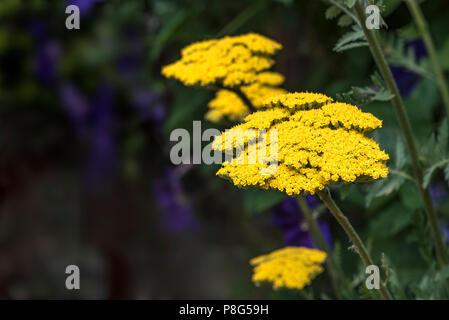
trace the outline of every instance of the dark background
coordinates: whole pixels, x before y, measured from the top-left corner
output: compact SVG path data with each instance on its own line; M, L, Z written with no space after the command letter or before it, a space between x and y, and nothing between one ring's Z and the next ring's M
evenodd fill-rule
M350 29L338 27L336 21L325 19L326 3L322 1L286 0L269 1L175 0L171 1L117 0L40 1L0 0L0 298L11 299L45 298L96 299L110 298L159 299L302 298L296 292L273 291L267 286L256 287L251 282L249 259L284 245L282 229L272 223L273 214L286 197L275 192L249 191L240 190L215 176L216 166L196 165L172 166L169 160L169 133L176 128L192 129L192 120L202 120L202 128L228 128L230 123L212 124L203 119L213 92L184 86L160 76L161 67L178 59L182 48L193 42L220 36L257 32L280 42L284 49L277 55L275 70L285 75L287 90L321 92L333 97L356 86L369 85L374 66L367 47L340 53L331 51L338 38ZM341 205L366 240L376 261L384 251L406 288L418 288L428 267L419 253L424 241L420 231L420 208L416 191L407 184L398 191L365 206L365 195L370 185L354 186L345 189L346 200ZM444 115L438 90L433 82L415 75L406 103L417 138L422 146ZM424 2L423 8L445 69L449 67L449 3L445 0ZM357 284L364 273L345 236L326 212L321 219L329 224L335 250L339 250L344 270ZM362 108L385 121L375 138L393 157L398 133L393 110L389 103L374 103ZM406 6L400 1L387 1L387 10L383 15L389 27L387 34L412 40L417 39L410 30L411 18ZM79 265L81 272L81 290L71 292L65 288L65 267L71 264ZM70 3L79 4L81 11L81 30L66 30L65 6ZM446 200L447 183L436 178L434 193L442 218L449 217ZM314 281L313 291L317 298L331 295L329 282L324 274Z

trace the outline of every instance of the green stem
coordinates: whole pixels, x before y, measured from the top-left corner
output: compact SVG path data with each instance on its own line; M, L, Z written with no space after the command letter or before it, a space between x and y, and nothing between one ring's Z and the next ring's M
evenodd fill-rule
M322 200L326 205L335 218L339 223L346 233L351 241L366 267L374 264L365 246L355 230L347 218L342 212L332 198L329 192L326 190L324 191L318 191L317 193ZM385 300L392 300L392 297L388 290L383 281L381 279L380 284L380 293Z
M392 100L392 104L395 110L398 121L404 136L409 153L411 158L414 174L423 203L435 245L438 260L442 268L448 265L448 259L444 244L439 230L437 217L434 210L430 194L428 188L423 188L423 172L419 163L417 150L410 123L406 113L404 104L401 96L377 39L373 31L368 29L364 23L361 23L363 31L368 42L373 57L389 90L395 95ZM366 21L366 16L364 10L360 2L356 2L354 8L359 21ZM449 280L447 283L449 289Z
M435 74L437 82L440 88L444 104L448 116L449 118L449 91L448 86L443 73L441 66L432 38L430 34L428 25L424 17L421 9L419 5L415 0L406 0L407 4L415 22L424 41L427 49L432 67Z
M332 284L332 286L336 295L337 299L342 300L342 295L340 291L338 277L342 277L342 272L339 272L339 269L333 258L332 253L330 248L326 242L317 222L312 213L304 197L300 196L297 200L302 212L306 218L310 231L314 238L318 243L319 248L327 253L328 259L327 258L329 268L326 268L329 274ZM342 280L345 278L339 278Z

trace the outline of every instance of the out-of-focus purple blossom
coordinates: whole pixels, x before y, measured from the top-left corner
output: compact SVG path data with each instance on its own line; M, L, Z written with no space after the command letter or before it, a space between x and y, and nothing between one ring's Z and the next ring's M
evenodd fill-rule
M96 4L101 2L105 2L107 0L66 0L65 4L66 6L73 5L77 5L80 11L80 14L87 14L91 12L94 8Z
M445 242L445 243L449 244L449 222L448 224L447 220L443 220L439 222L440 230L440 231L442 235Z
M430 192L433 204L435 207L439 207L446 199L447 201L448 195L445 186L441 183L435 183L430 186Z
M397 85L401 93L404 97L408 97L413 91L421 76L403 67L391 65L390 68ZM406 49L412 48L415 54L416 62L418 62L423 58L427 56L428 54L426 50L425 45L422 39L416 39L406 43Z
M282 229L284 236L284 242L285 246L303 246L311 248L316 248L318 245L308 229L307 222L295 198L289 197L275 208L272 223ZM329 226L326 222L318 222L319 227L328 245L332 248L332 241ZM318 207L318 203L315 197L308 195L305 199L310 209L313 210Z
M145 121L149 121L157 127L165 120L166 114L166 109L161 96L156 92L150 89L146 82L145 77L143 73L145 69L145 56L146 52L144 44L145 42L145 35L142 31L142 29L135 26L129 26L123 30L123 40L121 43L123 47L117 58L116 65L118 71L127 88L130 93L130 98L133 105L137 110Z
M115 134L115 116L113 111L112 96L112 90L108 84L102 84L99 88L92 104L91 111L89 115L90 125L90 151L85 163L85 178L89 186L96 188L105 182L113 176L117 168L118 163L117 150L117 144Z
M144 88L135 90L132 94L133 96L133 101L135 106L138 110L143 118L156 124L159 124L163 122L166 116L166 110L160 94L149 90L150 89L142 89Z
M86 130L88 126L88 117L90 106L89 107L90 102L88 100L75 86L70 83L64 83L60 85L59 93L62 107L63 107L74 129L76 135L80 138L84 135Z
M84 177L87 184L90 189L96 189L113 177L116 171L118 163L117 147L117 143L115 135L115 115L113 109L112 91L109 85L104 83L100 85L92 101L87 98L73 85L69 83L65 83L60 86L60 94L61 104L73 125L77 136L87 144L89 152L85 159L84 170Z
M164 174L155 181L152 186L154 199L157 204L164 212L164 216L162 220L164 229L169 233L175 234L190 230L196 230L200 227L198 221L194 218L191 201L186 194L182 186L181 177L177 168L170 167L165 170Z
M29 27L30 32L35 42L35 47L33 61L33 71L37 78L43 83L50 86L56 82L59 63L61 56L60 44L51 38L47 26L42 21L35 19L30 22Z
M432 200L432 202L435 208L438 208L442 203L448 199L448 195L447 190L444 184L440 182L439 182L432 184L430 187L430 192ZM440 231L442 234L446 243L449 243L449 225L447 220L445 219L440 219L439 223Z
M35 62L35 73L38 79L45 84L49 85L55 83L57 76L57 67L59 63L60 57L60 49L59 44L53 41L49 41L39 45L36 51Z

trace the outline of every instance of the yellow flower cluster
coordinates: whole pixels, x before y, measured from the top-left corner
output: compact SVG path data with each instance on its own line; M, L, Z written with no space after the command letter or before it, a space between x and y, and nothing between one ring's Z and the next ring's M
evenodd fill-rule
M169 65L165 66L162 70L163 75L169 78L174 78L189 86L198 85L197 86L230 88L253 83L260 72L267 70L275 63L272 57L282 46L278 43L263 36L254 33L250 33L245 35L208 40L194 43L183 49L181 59Z
M337 183L347 183L373 180L386 177L388 173L386 162L389 157L374 140L365 135L381 126L382 122L371 114L363 112L354 106L343 103L334 102L327 96L315 93L293 93L270 98L265 103L266 109L252 113L246 117L243 123L228 130L214 140L213 146L214 150L221 150L228 154L236 154L231 159L224 162L217 175L229 179L238 187L258 187L264 189L275 189L293 196L306 192L313 194L327 185ZM259 130L267 130L265 134Z
M287 247L275 251L267 255L260 256L255 258L250 261L251 265L255 266L252 280L257 284L264 281L272 282L274 289L283 287L291 289L296 289L300 290L311 283L312 280L324 270L321 265L325 260L327 256L325 252L315 249L311 249L304 247Z
M210 109L206 115L206 119L212 122L218 122L225 117L232 121L238 121L243 119L250 111L243 101L239 98L237 94L228 90L222 89L217 92L215 98L209 102L208 106ZM255 108L261 108L265 100L270 97L281 95L287 92L277 86L281 85L284 81L284 77L280 74L275 72L266 71L258 74L254 83L240 88L243 94L245 94Z

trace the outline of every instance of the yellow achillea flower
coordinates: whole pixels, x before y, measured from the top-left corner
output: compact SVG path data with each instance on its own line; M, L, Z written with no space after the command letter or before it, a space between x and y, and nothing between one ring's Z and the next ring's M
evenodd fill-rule
M330 184L369 181L385 177L389 174L386 162L389 157L374 140L365 135L381 126L382 122L371 114L363 112L354 106L337 102L322 94L314 93L291 93L267 99L265 103L266 109L252 113L245 118L244 122L223 133L214 140L213 148L231 155L237 149L236 155L231 160L225 161L217 174L232 181L238 187L258 187L264 189L275 189L294 196L307 192L312 194ZM269 140L273 131L277 134L277 139ZM258 129L266 130L266 134L259 133ZM273 158L277 155L277 163L273 164ZM272 154L272 150L277 150L276 154Z
M263 36L254 33L250 33L245 35L208 40L191 44L182 50L182 55L181 59L169 65L165 66L162 70L162 74L169 78L174 78L189 86L197 85L207 87L231 88L250 84L256 81L257 76L260 72L268 70L275 62L271 57L283 47L278 43Z
M296 289L300 290L311 283L312 280L324 270L321 265L325 260L327 256L325 252L315 249L311 249L304 247L287 247L272 252L272 253L254 258L250 262L251 265L255 266L252 281L257 284L264 281L272 282L274 289L283 287L291 289Z
M212 122L218 122L225 117L232 121L238 121L244 118L250 111L247 105L240 99L236 93L223 89L217 92L215 98L209 102L208 106L210 109L206 115L206 119ZM266 71L258 74L254 83L240 88L243 94L245 94L255 108L261 108L264 102L267 98L287 93L284 89L277 87L284 82L284 78L280 73Z

